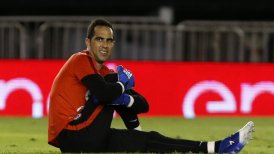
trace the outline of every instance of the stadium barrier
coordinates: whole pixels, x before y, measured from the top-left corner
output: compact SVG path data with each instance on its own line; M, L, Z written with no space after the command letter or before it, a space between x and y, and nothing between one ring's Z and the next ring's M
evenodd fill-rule
M203 116L274 116L274 64L244 63L215 63L171 62L133 61L112 61L106 64L111 68L115 68L117 64L123 65L134 73L136 81L136 90L146 97L150 105L150 111L142 116L181 116L185 118L193 118ZM47 116L48 112L50 88L54 78L65 61L61 60L0 60L0 116L25 116L37 118Z
M116 43L112 58L114 60L149 60L172 61L202 61L225 62L274 62L274 22L260 22L252 21L248 22L238 21L184 21L176 25L167 24L158 17L151 17L147 16L141 17L120 17L104 16L114 24L116 37ZM97 16L76 16L32 17L28 16L18 17L2 17L0 19L0 59L8 58L25 59L66 59L72 53L86 48L84 42L86 34L86 29L91 20Z
M27 57L27 44L28 36L26 28L19 23L17 22L0 22L0 58L10 58L19 57L22 59L28 58Z

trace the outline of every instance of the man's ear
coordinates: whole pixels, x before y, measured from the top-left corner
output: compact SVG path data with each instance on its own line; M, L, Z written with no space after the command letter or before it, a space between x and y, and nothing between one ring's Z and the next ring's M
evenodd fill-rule
M88 38L86 38L85 41L86 46L89 51L90 45L90 41L92 41Z

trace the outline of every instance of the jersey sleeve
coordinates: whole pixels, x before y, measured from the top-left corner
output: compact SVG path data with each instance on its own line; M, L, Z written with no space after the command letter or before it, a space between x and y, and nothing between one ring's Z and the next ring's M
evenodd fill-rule
M81 54L77 54L79 55L75 55L72 60L71 67L72 71L76 77L77 78L80 80L84 78L86 76L91 74L95 74L95 71L90 62L88 56Z

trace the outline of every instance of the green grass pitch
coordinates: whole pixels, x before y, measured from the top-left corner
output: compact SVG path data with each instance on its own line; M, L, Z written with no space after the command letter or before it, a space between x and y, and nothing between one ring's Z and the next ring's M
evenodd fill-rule
M253 137L254 139L243 149L242 153L255 153L253 154L262 153L260 154L274 153L274 118L246 117L211 117L191 119L186 119L179 117L141 117L140 120L144 131L150 131L152 130L157 131L164 135L171 137L195 140L219 140L236 131L240 128L247 122L251 120L255 122L255 131ZM60 153L59 149L53 147L47 144L47 118L40 119L7 117L0 117L0 153L47 153ZM120 118L115 118L112 127L119 128L125 128Z

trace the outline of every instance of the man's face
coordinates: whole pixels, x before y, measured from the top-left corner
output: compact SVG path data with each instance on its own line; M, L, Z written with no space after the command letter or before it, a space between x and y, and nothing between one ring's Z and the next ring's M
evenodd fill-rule
M88 49L94 57L96 61L97 62L101 64L103 63L110 58L114 44L114 41L113 32L111 28L104 26L96 26L94 30L95 31L94 35L91 39L87 39L86 42Z

